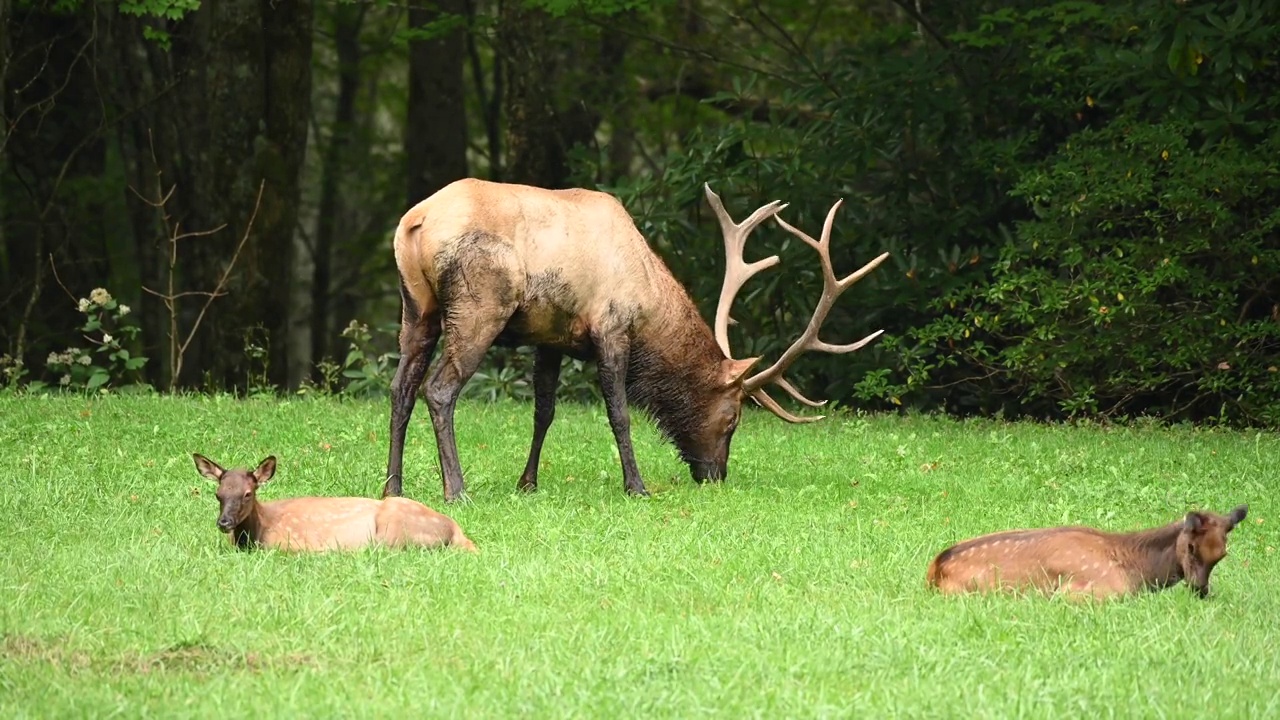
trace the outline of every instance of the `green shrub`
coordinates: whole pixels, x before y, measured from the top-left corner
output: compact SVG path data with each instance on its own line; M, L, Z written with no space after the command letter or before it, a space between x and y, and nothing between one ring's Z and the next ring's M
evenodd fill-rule
M1038 170L1026 174L1012 193L1034 207L1036 219L1018 224L1018 234L1003 246L989 283L961 288L930 303L938 319L907 334L911 341L894 343L907 360L912 385L924 386L940 367L961 365L979 374L988 389L987 407L1043 415L1153 415L1181 419L1280 424L1280 247L1276 242L1280 213L1280 175L1273 161L1280 143L1273 141L1251 150L1229 140L1204 153L1191 149L1195 132L1191 123L1118 121L1101 130L1080 132Z

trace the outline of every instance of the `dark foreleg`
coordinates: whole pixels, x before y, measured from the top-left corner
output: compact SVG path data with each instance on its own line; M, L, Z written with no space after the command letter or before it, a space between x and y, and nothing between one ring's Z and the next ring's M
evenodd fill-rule
M609 420L618 449L622 468L625 492L634 495L645 496L649 494L642 481L635 458L630 433L630 422L625 387L629 361L629 342L626 336L618 337L596 338L599 378Z
M524 470L518 483L518 489L531 492L537 489L537 483L540 455L546 435L555 415L556 395L561 370L562 354L559 350L540 346L536 350L533 381L535 405L533 434L529 456Z

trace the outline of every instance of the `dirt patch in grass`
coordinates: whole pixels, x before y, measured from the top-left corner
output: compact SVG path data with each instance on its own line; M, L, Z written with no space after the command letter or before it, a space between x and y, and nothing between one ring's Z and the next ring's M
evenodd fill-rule
M222 648L202 643L181 643L150 653L130 651L115 656L97 657L75 647L64 637L47 638L24 634L5 634L0 642L0 660L24 664L48 664L71 673L92 672L103 674L129 674L172 673L201 675L215 673L291 669L317 666L313 657L300 653L273 655Z
M80 671L88 669L92 664L92 659L88 653L69 647L64 640L49 640L35 636L20 634L5 634L0 642L0 659L9 662L30 664L39 663L50 664L69 671Z

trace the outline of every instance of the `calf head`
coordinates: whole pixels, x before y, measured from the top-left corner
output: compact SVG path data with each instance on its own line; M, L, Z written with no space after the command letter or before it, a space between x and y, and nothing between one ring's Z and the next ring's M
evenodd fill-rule
M220 530L228 532L245 521L252 512L256 504L256 489L271 479L276 469L276 459L273 455L264 459L256 469L239 468L227 470L211 460L199 454L192 454L199 474L218 483L216 494L220 504L220 512L217 525Z
M1210 575L1214 567L1226 554L1227 536L1247 514L1247 505L1239 505L1225 516L1203 511L1191 511L1184 517L1182 529L1177 540L1176 551L1179 564L1184 578L1190 587L1202 598L1208 596Z

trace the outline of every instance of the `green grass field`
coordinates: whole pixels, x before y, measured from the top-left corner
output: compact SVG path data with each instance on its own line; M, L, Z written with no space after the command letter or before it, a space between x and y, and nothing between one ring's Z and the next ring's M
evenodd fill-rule
M480 554L416 550L307 555L233 551L217 531L214 485L195 474L193 450L233 467L276 453L281 467L262 499L308 494L377 496L385 470L387 403L328 400L240 401L227 398L0 398L0 520L0 717L564 717L1183 717L1262 718L1280 714L1280 590L1274 516L1280 442L1274 434L1181 429L1073 427L921 418L836 416L808 426L789 426L762 412L749 412L735 438L728 483L700 488L647 422L634 423L638 459L653 498L626 498L603 408L562 405L545 450L540 493L525 497L513 489L527 453L532 407L515 403L460 405L457 432L471 502L444 507L426 406L413 417L406 460L406 493L455 517L481 549ZM964 537L1004 528L1077 523L1127 530L1172 521L1193 506L1224 512L1242 501L1251 505L1203 602L1184 586L1119 602L1082 604L1028 597L941 597L925 590L923 573L934 553Z

